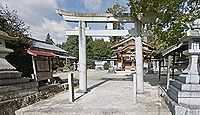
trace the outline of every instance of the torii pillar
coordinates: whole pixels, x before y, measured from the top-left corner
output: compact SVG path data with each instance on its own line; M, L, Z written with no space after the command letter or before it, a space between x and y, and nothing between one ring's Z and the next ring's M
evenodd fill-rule
M136 33L135 44L135 51L136 57L135 55L136 63L136 69L137 85L137 91L138 93L142 93L144 92L144 88L143 75L143 56L142 51L143 53L142 48L142 39L140 34L141 24L139 21L136 21L135 24Z
M79 91L77 92L83 93L87 92L87 72L86 57L86 40L85 31L86 23L83 21L79 21L79 32L80 30L79 35Z

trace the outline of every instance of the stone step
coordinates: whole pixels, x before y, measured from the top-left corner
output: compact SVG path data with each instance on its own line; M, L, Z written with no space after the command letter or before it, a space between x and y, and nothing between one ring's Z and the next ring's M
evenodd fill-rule
M0 94L0 102L3 101L14 99L19 98L30 95L37 93L38 91L37 87L35 87L33 88L20 90L12 91L14 92L9 92L2 94Z
M0 80L0 86L10 85L15 84L17 84L29 82L29 78L25 77L21 78L13 79L6 79Z
M169 90L175 94L177 94L179 98L180 97L195 97L198 98L196 97L200 98L200 92L196 91L181 91L181 90L177 88L172 85L170 85L169 88Z
M171 110L172 112L173 110L173 115L182 115L184 112L184 115L199 115L200 108L198 107L200 106L191 106L193 105L188 106L183 104L179 104L173 99L169 96L169 92L168 91L168 96L166 96L166 101L168 106Z
M200 84L185 84L177 80L171 80L170 83L170 85L172 85L179 89L179 90L184 91L200 91Z
M200 101L200 92L193 92L195 91L191 92L187 91L182 91L172 85L170 85L169 88L168 92L167 92L170 97L175 101L180 104L193 105L199 105Z
M193 74L195 75L191 74L189 75L187 74L182 74L178 76L178 81L182 82L183 83L187 83L185 84L192 83L199 84L200 82L199 75ZM190 79L185 79L188 77L190 77Z
M38 87L38 82L27 82L29 83L25 83L10 85L4 86L0 86L0 94L6 93L9 92L13 92L19 90L28 89L36 87Z
M0 79L7 79L12 78L10 79L16 78L20 78L21 76L21 74L17 71L0 71Z

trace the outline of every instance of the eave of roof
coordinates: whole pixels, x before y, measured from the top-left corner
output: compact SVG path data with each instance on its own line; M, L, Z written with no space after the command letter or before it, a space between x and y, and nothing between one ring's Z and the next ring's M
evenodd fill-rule
M184 43L181 43L173 45L162 51L161 52L162 55L165 56L179 48L184 45Z
M111 47L111 49L115 49L114 48L119 46L131 40L134 40L135 42L135 37L131 36L129 36L129 37L123 40L116 44ZM148 42L143 41L142 40L142 44L150 48L154 49L155 48L147 43Z
M27 52L29 54L35 56L40 56L53 57L57 55L52 52L41 51L28 49Z

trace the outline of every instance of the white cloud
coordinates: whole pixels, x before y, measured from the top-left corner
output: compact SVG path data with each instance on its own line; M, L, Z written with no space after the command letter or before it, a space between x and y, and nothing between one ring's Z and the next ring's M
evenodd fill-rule
M30 26L31 32L32 37L39 39L44 39L49 32L56 43L60 43L65 41L64 38L66 38L65 33L65 28L69 27L58 14L56 14L55 9L58 8L58 2L63 2L63 0L1 0L1 4L4 5L8 4L6 5L12 10L17 10L17 13L22 20L26 23L26 25ZM59 17L55 19L61 18L58 20L62 20L62 21L48 19L48 17L55 18L56 16Z
M51 36L51 37L55 43L61 43L65 41L66 41L65 29L67 28L71 28L68 26L67 25L64 20L59 22L54 20L51 20L47 18L43 18L43 23L41 23L41 25L31 27L31 31L32 35L35 35L32 37L43 39L43 40L45 39L47 34L49 33Z
M87 9L96 11L97 10L101 7L102 1L103 0L81 0L84 4L85 8L87 8Z

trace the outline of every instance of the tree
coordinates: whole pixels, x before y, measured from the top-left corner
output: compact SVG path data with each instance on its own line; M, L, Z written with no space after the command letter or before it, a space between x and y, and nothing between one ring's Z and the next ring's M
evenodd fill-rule
M29 26L26 26L24 22L18 17L17 12L16 10L12 10L12 11L8 9L8 7L3 8L3 6L0 6L0 20L1 22L0 29L5 32L9 35L13 37L16 37L16 39L11 41L6 41L6 43L7 47L13 49L16 53L20 53L24 51L24 49L31 47L31 41L26 37L30 35L29 30Z
M46 37L45 41L50 44L55 44L51 38L50 34L48 33Z
M141 21L142 17L151 17L151 23L148 24L150 28L155 36L152 37L152 45L156 46L157 48L156 52L154 53L158 53L163 49L164 49L169 46L174 44L177 43L178 39L182 37L184 33L188 28L187 24L196 19L200 17L200 1L196 0L150 0L152 1L146 0L129 0L128 6L129 4L131 11L131 16L137 21Z
M94 61L94 56L93 47L95 47L94 44L93 40L91 36L87 36L89 37L86 37L86 49L87 55L86 60L87 64L87 68L91 68L90 69L94 68L94 64L95 66Z
M16 38L14 40L10 40L6 41L6 47L10 48L14 50L14 52L10 53L9 54L6 58L10 64L11 63L18 71L22 72L22 75L25 76L32 70L30 69L29 69L31 62L27 61L30 60L30 57L28 57L26 52L25 49L30 48L32 43L31 42L27 37L29 35L29 26L26 26L24 22L18 17L17 12L16 10L9 10L7 6L5 8L2 6L0 6L0 30L1 30L7 33L11 36Z
M63 43L62 42L61 48L62 48L67 51L69 55L73 56L78 58L79 56L79 47L78 36L68 36L67 41Z
M126 10L127 12L127 8L123 6L118 2L117 1L114 5L106 10L106 13L110 13L114 15L116 17L124 16L123 15ZM117 22L113 23L113 28L116 29L121 29L119 30L124 29L123 25L125 24L121 23L115 23Z
M96 60L104 60L110 58L111 58L112 54L111 45L113 45L109 42L106 42L102 39L97 39L93 42L93 46L95 47L92 48L93 54L94 56L92 57Z
M10 36L17 37L22 38L20 37L25 37L29 35L30 35L29 30L30 27L25 25L25 23L18 17L17 12L16 10L9 10L9 9L6 5L5 9L3 6L0 6L0 17L1 25L0 29L4 31L10 35Z
M127 8L121 5L120 3L116 2L114 5L106 10L106 13L110 13L114 15L115 17L119 17L124 15L123 14L126 10L127 12ZM116 29L121 30L125 28L123 26L125 25L122 23L121 23L114 22L113 24L113 28ZM113 43L119 42L122 38L123 37L118 36L120 37L117 36L113 36L115 37L110 37L110 41Z
M110 58L112 55L111 44L110 42L106 42L102 39L99 39L93 40L92 37L87 37L87 62L88 68L94 68L94 60L104 60Z
M112 56L111 43L109 42L104 42L104 40L102 39L98 39L93 41L92 37L86 37L86 44L87 50L86 48L87 54L87 64L88 68L94 68L94 60L104 60L111 57ZM79 56L79 51L78 36L69 36L66 42L61 45L61 48L66 49L64 50L68 51L69 55L71 55L77 57Z

